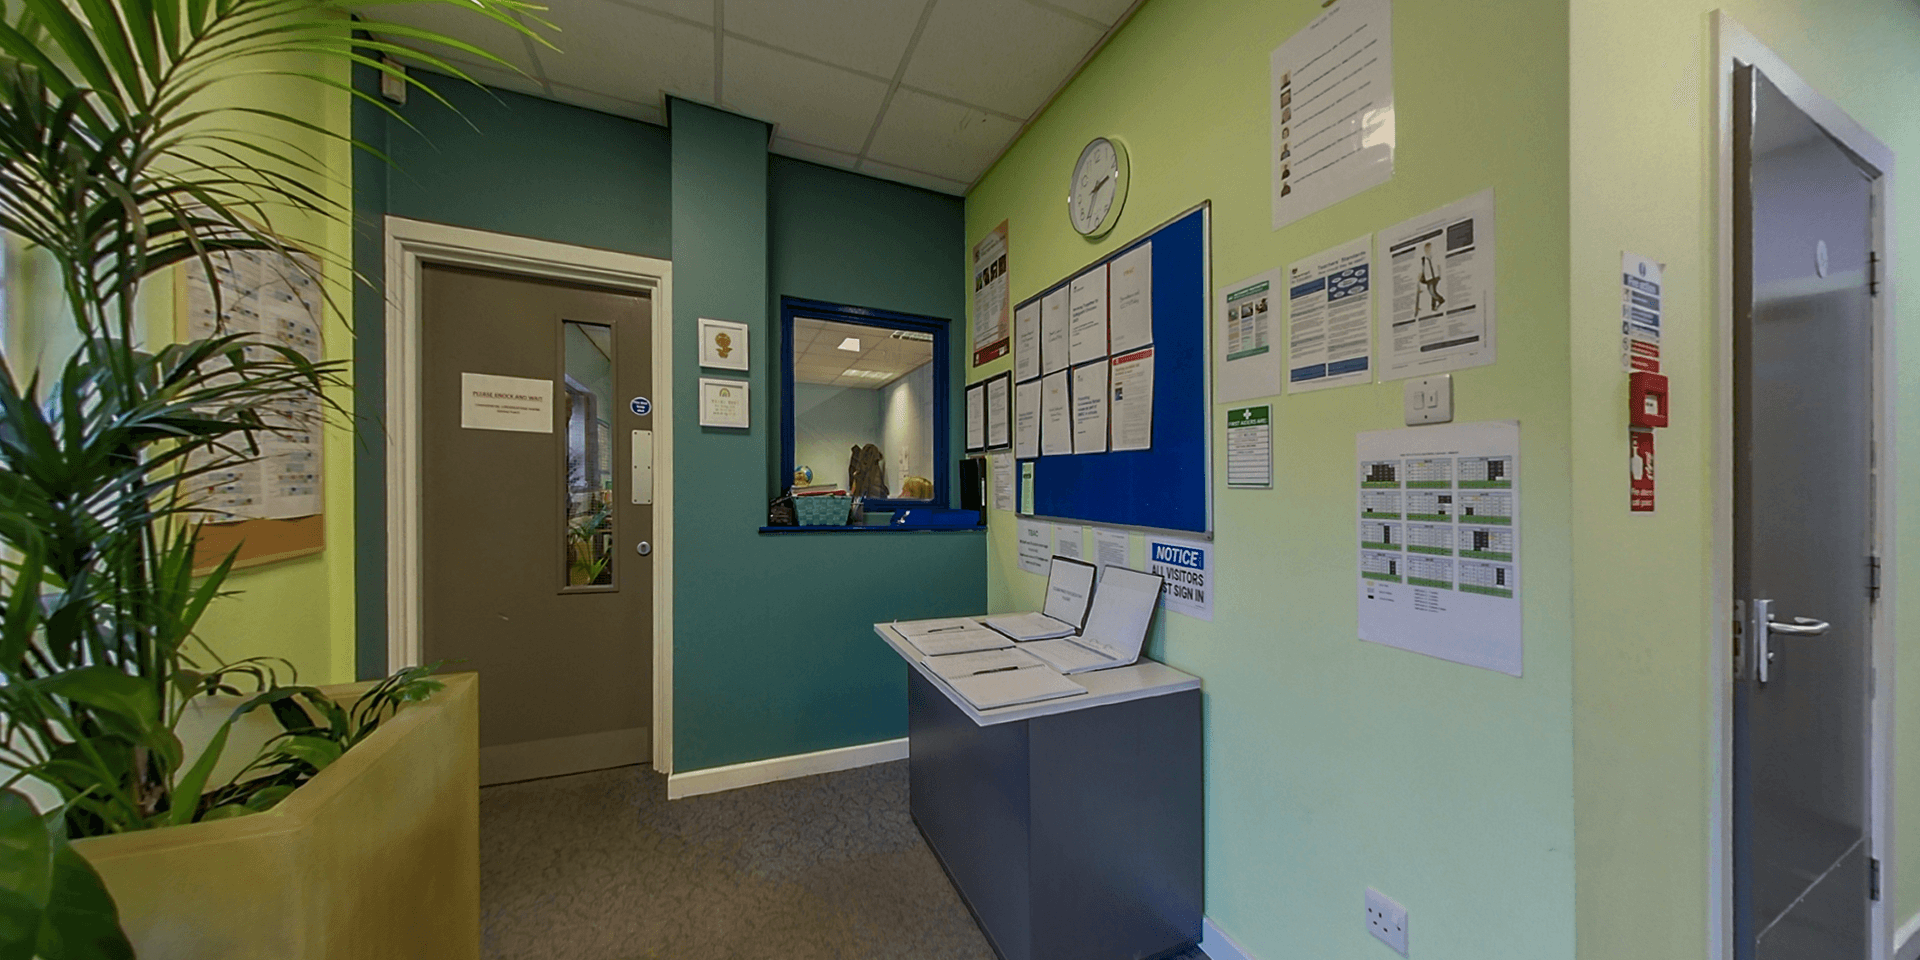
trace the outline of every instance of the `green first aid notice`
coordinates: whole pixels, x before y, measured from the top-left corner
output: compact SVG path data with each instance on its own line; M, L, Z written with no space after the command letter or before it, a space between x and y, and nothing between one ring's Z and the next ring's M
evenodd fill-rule
M1271 405L1229 408L1227 415L1228 488L1269 489L1273 486L1273 453L1271 429Z

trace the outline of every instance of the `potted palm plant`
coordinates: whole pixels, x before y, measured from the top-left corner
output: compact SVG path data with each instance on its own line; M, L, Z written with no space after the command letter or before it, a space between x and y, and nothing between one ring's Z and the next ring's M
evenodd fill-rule
M401 727L470 737L472 678L451 680L433 699L465 698L465 720L404 706L443 687L419 668L343 691L300 686L271 660L224 661L198 640L195 625L224 594L233 558L196 575L200 477L259 455L261 441L283 427L275 412L341 387L345 369L236 332L154 347L144 345L139 292L150 277L196 262L211 276L221 257L250 252L345 264L338 251L298 249L275 225L296 218L345 218L323 186L334 176L304 140L350 138L313 117L237 101L230 93L264 77L363 98L343 77L345 64L368 64L433 95L385 58L403 55L460 78L461 71L422 49L449 48L505 65L491 54L443 35L366 16L354 0L17 0L0 6L0 226L42 252L57 267L66 315L15 316L15 322L72 323L79 343L65 363L35 372L0 354L0 766L0 958L162 956L301 955L207 927L219 904L190 920L168 921L169 885L193 881L153 873L210 857L268 863L321 878L350 858L313 856L348 810L353 776L401 794L409 764L433 767L432 751L408 753ZM541 8L515 0L410 0L458 7L527 35ZM343 955L322 911L297 917L295 938ZM231 895L266 901L264 881L241 878ZM234 925L259 921L259 905L231 910ZM288 905L317 895L295 887Z

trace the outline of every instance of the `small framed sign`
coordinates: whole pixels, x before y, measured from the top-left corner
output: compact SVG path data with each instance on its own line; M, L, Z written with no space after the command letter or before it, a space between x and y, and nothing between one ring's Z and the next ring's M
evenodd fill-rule
M704 367L745 371L749 370L749 328L747 324L703 317L698 319L698 333L700 340L700 365Z
M711 378L700 378L700 426L745 429L750 427L750 386L749 381Z

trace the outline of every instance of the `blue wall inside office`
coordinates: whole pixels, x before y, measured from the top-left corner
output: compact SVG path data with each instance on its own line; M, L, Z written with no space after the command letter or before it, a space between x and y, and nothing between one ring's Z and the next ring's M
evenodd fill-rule
M767 500L778 484L777 299L786 294L953 320L954 384L965 380L962 204L961 200L768 154L765 125L710 108L673 101L673 130L500 91L479 91L442 81L440 87L464 118L417 94L402 112L418 133L371 108L356 113L356 135L389 151L397 165L359 165L356 174L356 264L379 284L379 218L384 213L674 260L675 388L675 762L680 772L904 736L904 667L870 632L875 620L979 612L986 603L984 537L977 533L760 535ZM702 428L697 423L695 324L700 315L748 322L753 332L753 425L747 432ZM356 483L360 672L371 676L385 670L384 467L377 444L360 444ZM384 401L383 311L377 285L355 299L362 423L377 424Z

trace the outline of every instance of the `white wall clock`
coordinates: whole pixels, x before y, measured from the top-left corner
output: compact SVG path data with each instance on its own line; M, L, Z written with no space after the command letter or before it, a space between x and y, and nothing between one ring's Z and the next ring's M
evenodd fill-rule
M1089 238L1101 237L1111 230L1120 216L1128 191L1130 172L1128 154L1124 144L1116 138L1096 137L1087 144L1075 165L1069 185L1068 212L1071 225L1079 233Z

